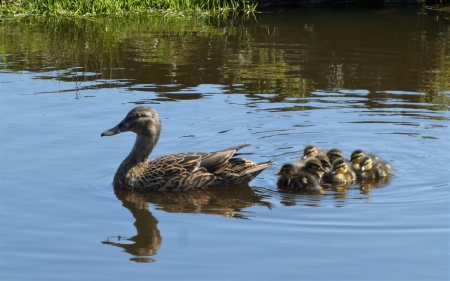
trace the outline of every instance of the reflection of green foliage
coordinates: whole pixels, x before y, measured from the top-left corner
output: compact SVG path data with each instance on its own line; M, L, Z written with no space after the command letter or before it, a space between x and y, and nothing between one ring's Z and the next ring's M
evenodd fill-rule
M436 110L448 110L450 106L450 55L445 55L442 60L441 68L430 71L429 75L427 76L430 81L428 87L422 91L426 93L426 95L422 97L422 102L436 105Z
M132 12L146 12L152 9L192 10L226 11L230 9L242 9L248 11L254 11L256 6L245 1L241 0L85 0L81 1L77 0L13 0L9 1L3 1L0 5L0 14L41 14L64 15L86 15L109 14L120 14Z
M315 47L314 39L302 41L305 47L299 47L301 61L292 56L292 47L286 47L284 42L278 40L281 32L276 26L242 20L183 13L167 17L163 14L116 16L99 16L94 18L48 17L5 19L0 26L0 67L14 71L24 71L41 72L40 78L59 79L65 81L95 81L104 87L118 83L129 85L152 83L161 85L172 84L182 87L194 87L202 83L226 85L231 93L242 92L250 94L278 94L272 100L276 101L288 98L306 98L316 88L321 89L365 89L375 92L391 89L395 84L382 85L390 74L372 67L369 57L362 54L357 55L361 63L337 59L341 54L333 49L333 42L318 51ZM411 102L424 102L436 108L447 108L449 104L450 74L450 56L447 44L450 31L438 33L439 40L426 42L434 52L412 52L405 55L404 60L410 59L419 69L417 78L421 89L414 85L404 91L421 91L427 95L401 96ZM373 81L372 76L376 76L380 84L368 85L366 77ZM323 60L330 51L336 52L336 56ZM395 71L403 72L406 68L398 67Z

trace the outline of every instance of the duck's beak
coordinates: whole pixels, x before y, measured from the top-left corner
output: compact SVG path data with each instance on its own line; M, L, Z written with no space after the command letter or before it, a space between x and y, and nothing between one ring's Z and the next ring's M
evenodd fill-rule
M116 126L115 127L110 129L106 131L101 134L101 137L106 136L111 136L124 132L129 131L126 128L125 124L123 121Z
M336 170L332 170L332 172L331 170L329 174L335 174L336 172Z
M275 173L275 175L280 176L281 174L279 171Z
M365 171L365 167L363 165L361 168L360 166L360 171L363 172Z
M323 172L327 172L327 170L322 167L321 166L319 170Z

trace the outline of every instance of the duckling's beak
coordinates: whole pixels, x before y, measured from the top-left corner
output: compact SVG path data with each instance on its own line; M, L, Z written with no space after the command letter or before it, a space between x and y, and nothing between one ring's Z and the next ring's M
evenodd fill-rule
M106 131L101 134L101 137L106 136L110 136L118 134L124 132L129 131L126 129L125 122L121 122L116 126L115 127L110 129Z
M320 167L319 170L323 172L327 172L327 170L322 167Z
M365 171L365 167L363 166L361 166L360 169L361 172L364 172Z
M275 175L280 176L281 174L279 170L276 174L275 172Z
M332 170L332 172L331 170L329 174L335 174L336 172L336 170Z
M329 163L328 162L327 167L332 168L333 166Z
M308 157L309 156L305 155L300 159L307 159Z

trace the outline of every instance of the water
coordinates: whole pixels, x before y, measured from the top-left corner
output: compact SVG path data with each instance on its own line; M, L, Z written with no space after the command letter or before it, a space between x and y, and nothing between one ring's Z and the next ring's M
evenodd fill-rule
M308 280L448 280L450 276L449 147L449 23L442 14L419 13L415 7L372 11L300 11L257 15L257 19L213 20L201 18L169 19L154 18L102 19L96 21L44 19L2 23L1 117L1 243L1 280L97 280L101 279L212 280L302 279ZM131 148L135 136L130 133L100 139L100 133L116 125L132 107L144 103L159 111L164 130L152 157L174 152L215 150L247 142L254 144L242 150L245 157L258 162L273 160L277 165L266 170L247 187L178 194L132 193L113 189L110 183L117 168ZM329 186L323 195L306 195L277 191L275 173L283 163L294 162L308 143L327 148L338 147L348 156L354 149L362 148L390 161L396 173L392 179L382 183L353 184L346 188Z

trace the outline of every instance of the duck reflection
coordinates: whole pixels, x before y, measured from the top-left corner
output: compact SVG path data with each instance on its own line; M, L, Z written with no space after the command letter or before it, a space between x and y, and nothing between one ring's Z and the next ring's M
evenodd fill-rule
M350 184L336 183L321 183L323 190L323 192L316 194L294 190L288 190L278 189L277 192L280 199L280 203L285 206L296 206L301 205L311 207L319 207L323 205L323 201L332 200L335 207L344 207L349 199L354 200L369 200L372 189L382 188L389 184L391 180L391 177L384 177L386 178L370 179L359 179L354 183Z
M267 195L259 194L247 185L241 186L184 192L159 192L139 191L114 188L115 195L121 201L123 206L129 210L135 219L134 225L138 234L130 238L114 237L114 242L109 238L101 243L105 244L120 247L126 252L134 256L130 261L141 262L154 262L155 260L149 257L157 254L162 242L162 236L157 226L158 221L149 210L149 203L154 204L156 209L172 213L186 213L219 215L225 217L244 219L249 219L245 215L241 213L242 210L256 205L272 208L271 203L263 201L270 197Z
M360 180L359 185L360 193L363 194L367 195L370 194L371 190L375 188L381 188L389 184L391 180L391 177L383 177L385 178L369 179L364 179Z

